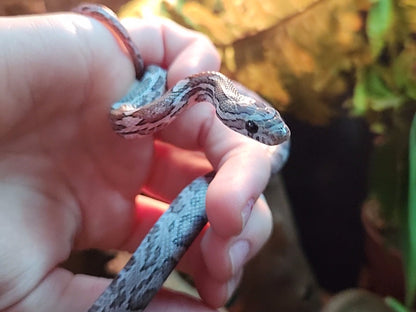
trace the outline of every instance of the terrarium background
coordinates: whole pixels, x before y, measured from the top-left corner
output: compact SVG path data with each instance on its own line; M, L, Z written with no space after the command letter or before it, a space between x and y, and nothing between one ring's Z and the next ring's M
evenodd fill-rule
M364 237L360 215L362 204L368 195L368 185L383 190L389 190L391 184L372 183L380 178L376 176L369 179L368 174L374 145L385 142L393 137L398 145L404 146L408 138L389 130L406 128L414 111L415 87L416 42L414 36L416 32L416 0L377 1L371 0L243 0L208 0L204 1L144 0L131 1L103 0L97 2L107 5L122 16L160 15L168 17L185 26L206 33L215 44L222 56L222 71L262 95L282 112L293 133L291 156L282 173L303 249L321 287L332 292L356 286L363 277L364 253ZM0 15L12 15L53 11L66 11L82 1L68 0L1 0ZM386 160L372 163L375 172L384 172ZM381 3L374 14L369 9ZM392 155L386 162L391 163L397 155ZM272 202L272 209L278 210L279 206ZM387 203L392 197L382 199Z

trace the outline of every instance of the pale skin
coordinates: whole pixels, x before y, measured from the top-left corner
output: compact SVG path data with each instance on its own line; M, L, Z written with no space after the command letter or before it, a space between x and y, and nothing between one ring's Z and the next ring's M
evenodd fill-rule
M225 303L237 286L242 274L244 264L255 255L271 233L271 217L266 201L258 199L270 176L270 161L268 152L262 145L229 130L217 120L212 105L201 102L184 113L166 129L156 135L133 140L124 139L113 133L108 119L109 107L125 93L134 79L132 60L103 25L87 16L63 14L0 19L0 199L0 311L14 312L37 311L81 312L86 310L109 284L110 280L75 274L57 267L72 251L89 248L134 250L152 224L167 206L164 202L170 202L185 185L198 176L215 169L218 173L208 188L207 209L210 225L191 247L180 264L180 269L192 275L202 299L198 300L164 290L157 295L146 311L214 311ZM214 47L205 37L165 20L143 20L131 19L123 21L147 64L158 64L168 68L170 86L187 75L206 70L218 70L220 62ZM140 192L151 194L159 201L142 196L134 198ZM233 253L232 246L240 241L239 252Z

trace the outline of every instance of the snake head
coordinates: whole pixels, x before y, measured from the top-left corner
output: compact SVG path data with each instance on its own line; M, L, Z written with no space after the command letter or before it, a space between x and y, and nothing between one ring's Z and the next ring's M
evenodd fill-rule
M277 111L271 108L270 112L262 112L262 114L253 118L253 115L247 116L247 120L245 120L245 128L243 131L245 135L267 145L277 145L282 143L287 140L290 136L290 131L288 127L283 120L280 115Z
M228 102L226 107L217 111L217 114L224 123L233 130L267 145L277 145L287 140L290 136L290 131L278 111L256 93L246 88L238 82L232 81L233 85L237 93L233 94L228 93L227 97L233 100ZM234 89L230 87L228 89Z
M264 144L271 145L277 145L287 140L290 136L290 130L281 117L278 111L271 107L265 106L260 109L257 102L255 105L245 106L240 110L244 111L239 122L236 119L236 123L242 124L237 128L233 128L235 131L254 139ZM244 122L244 127L241 126Z

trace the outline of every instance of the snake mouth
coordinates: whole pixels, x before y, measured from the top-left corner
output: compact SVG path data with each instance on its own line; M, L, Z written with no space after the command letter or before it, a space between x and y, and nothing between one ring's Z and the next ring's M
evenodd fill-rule
M268 145L278 145L286 141L290 138L291 134L291 132L288 126L284 123L282 124L275 128L278 128L276 129L269 134L271 135L264 136L263 140L261 142Z
M284 127L284 131L282 132L286 133L281 137L281 142L280 140L279 144L284 142L288 140L290 138L291 134L291 132L288 126L285 123Z

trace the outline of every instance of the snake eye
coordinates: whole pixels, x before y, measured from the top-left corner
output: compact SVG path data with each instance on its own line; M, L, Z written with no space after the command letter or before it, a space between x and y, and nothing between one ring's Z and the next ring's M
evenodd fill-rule
M246 130L250 133L253 134L257 132L258 131L258 127L256 123L254 121L250 120L248 120L245 125Z

